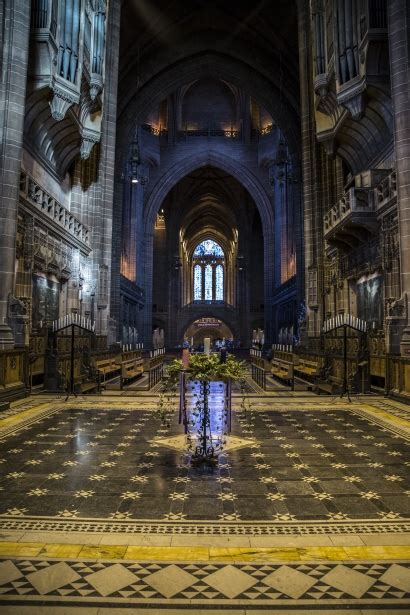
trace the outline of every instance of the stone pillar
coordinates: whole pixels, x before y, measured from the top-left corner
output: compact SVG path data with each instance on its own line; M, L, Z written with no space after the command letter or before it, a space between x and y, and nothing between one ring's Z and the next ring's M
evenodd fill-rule
M264 321L265 343L268 347L274 342L274 320L273 297L275 286L275 273L274 269L275 257L275 245L274 230L273 225L269 228L263 228L264 252ZM248 332L248 339L250 339L251 333L251 329Z
M387 4L391 78L391 88L394 118L394 136L397 177L399 227L400 238L402 299L396 317L402 316L401 322L406 325L402 334L400 347L402 354L410 353L410 326L409 322L410 310L410 87L409 83L410 71L410 6L407 0L390 0Z
M315 135L315 115L312 76L311 30L309 1L305 0L298 0L298 27L299 49L301 135L302 145L303 204L304 237L305 245L305 283L306 301L309 311L307 326L307 332L309 336L319 336L322 319L323 272L321 262L321 253L323 242L323 226L321 202L318 194L320 178L318 171L317 152L317 147Z
M141 316L143 341L145 350L151 349L152 343L152 300L153 278L153 245L154 233L153 229L145 230L143 246L144 277L142 286L145 292L145 301Z
M275 254L274 277L275 289L279 288L281 281L281 267L282 263L281 244L282 222L282 207L281 198L282 194L281 189L280 182L278 178L278 166L274 163L272 171L272 179L274 182L273 197L272 195L274 214L274 248Z
M297 306L299 307L305 296L305 280L303 246L303 227L302 204L301 195L302 191L302 187L300 179L300 170L294 176L294 182L292 186L292 197L291 206L294 212L294 216L293 220L294 226L295 248L296 258L296 278L297 290L296 294L297 300Z
M131 235L131 243L133 252L133 256L135 264L135 280L137 285L141 286L143 278L145 266L142 253L143 241L143 219L144 197L144 187L139 183L137 184L132 184L132 212Z
M0 349L14 346L13 334L8 322L8 304L10 295L14 292L15 255L20 172L22 149L29 41L30 19L30 0L3 0L0 10L0 30L3 34L0 89L0 230L0 274L1 278L0 291Z
M107 21L107 38L105 74L104 103L102 125L101 152L98 177L99 181L95 199L92 235L94 279L99 279L97 297L97 307L99 314L97 321L97 333L101 335L108 335L109 331L110 301L112 296L111 287L112 245L115 148L117 112L118 67L119 51L119 37L121 2L110 2Z

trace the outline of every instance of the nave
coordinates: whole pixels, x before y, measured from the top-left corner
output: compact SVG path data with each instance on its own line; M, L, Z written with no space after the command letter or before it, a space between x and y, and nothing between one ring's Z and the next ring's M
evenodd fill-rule
M410 600L408 464L409 413L406 405L372 395L351 403L296 392L248 395L249 406L244 413L239 393L233 393L233 427L215 468L193 466L177 411L161 422L155 411L156 395L84 397L72 398L67 402L43 395L15 403L0 423L2 448L0 576L1 608L3 613L104 613L123 606L142 613L234 612L243 614L261 611L310 613L327 608L349 609L349 613L391 613L402 610ZM221 394L215 382L210 393L213 407L217 407Z

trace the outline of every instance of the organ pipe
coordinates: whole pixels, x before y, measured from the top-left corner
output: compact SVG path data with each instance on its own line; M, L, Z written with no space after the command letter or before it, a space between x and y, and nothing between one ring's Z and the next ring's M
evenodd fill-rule
M357 30L358 24L358 11L357 0L338 0L337 7L337 21L336 26L338 41L339 71L339 81L342 84L356 77L359 73L358 40Z
M93 55L92 72L102 76L105 41L105 10L104 3L100 1L94 16L94 30Z

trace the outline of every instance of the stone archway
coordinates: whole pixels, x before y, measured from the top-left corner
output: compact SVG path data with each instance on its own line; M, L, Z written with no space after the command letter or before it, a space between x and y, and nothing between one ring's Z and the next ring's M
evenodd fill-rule
M233 310L229 311L229 309L209 306L199 306L197 307L189 306L184 308L180 311L175 333L174 344L177 345L182 343L184 336L189 329L196 321L207 318L222 322L233 336L234 340L239 340L239 326L238 319ZM220 337L227 337L223 335Z
M181 61L177 61L171 66L162 67L141 89L138 93L130 94L126 104L122 110L119 117L117 141L119 145L117 151L117 164L122 165L128 154L128 148L135 135L135 130L130 129L131 125L136 127L138 119L146 115L153 106L158 104L174 91L190 82L206 77L218 79L230 82L239 87L246 85L246 90L252 95L258 93L256 97L267 110L282 129L291 152L292 164L296 171L300 168L300 133L296 101L298 92L289 97L289 105L283 104L282 95L280 84L250 65L242 59L207 49L203 49Z
M209 149L200 152L193 156L186 157L168 169L156 183L148 197L144 207L144 243L141 247L141 256L144 260L144 285L146 296L146 303L144 308L145 338L148 342L151 328L152 310L153 232L156 216L166 196L175 185L189 173L206 166L213 166L231 175L245 188L253 199L261 217L264 241L264 285L265 305L269 305L274 286L274 214L271 202L266 188L259 177L237 160L221 154L214 150ZM244 337L250 333L243 331L243 342L249 341Z
M189 341L193 340L193 344L194 348L203 343L203 339L208 336L211 340L211 343L216 340L221 339L229 340L234 339L234 335L227 325L219 319L206 319L202 318L195 321L189 325L184 334L184 337Z
M168 168L154 186L149 194L144 206L144 229L149 232L153 227L156 216L165 197L176 184L188 174L202 167L209 166L219 169L231 175L247 190L257 206L262 222L264 232L273 231L274 221L274 214L267 190L268 186L254 172L237 160L210 148L204 149L194 155L187 156Z

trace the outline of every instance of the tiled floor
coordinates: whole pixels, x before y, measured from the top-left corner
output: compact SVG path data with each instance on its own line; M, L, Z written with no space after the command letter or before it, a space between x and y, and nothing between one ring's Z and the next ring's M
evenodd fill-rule
M0 608L18 609L24 606L86 604L88 608L131 605L146 609L177 607L183 613L192 608L236 608L246 610L304 607L307 613L325 605L357 609L382 608L391 613L410 606L410 570L408 565L409 495L409 414L405 406L374 397L352 404L295 395L291 398L253 395L251 412L234 412L233 432L215 468L193 468L176 414L167 426L162 424L152 413L154 399L118 398L73 399L69 403L43 398L22 403L20 413L11 413L0 422L1 449L0 548Z

